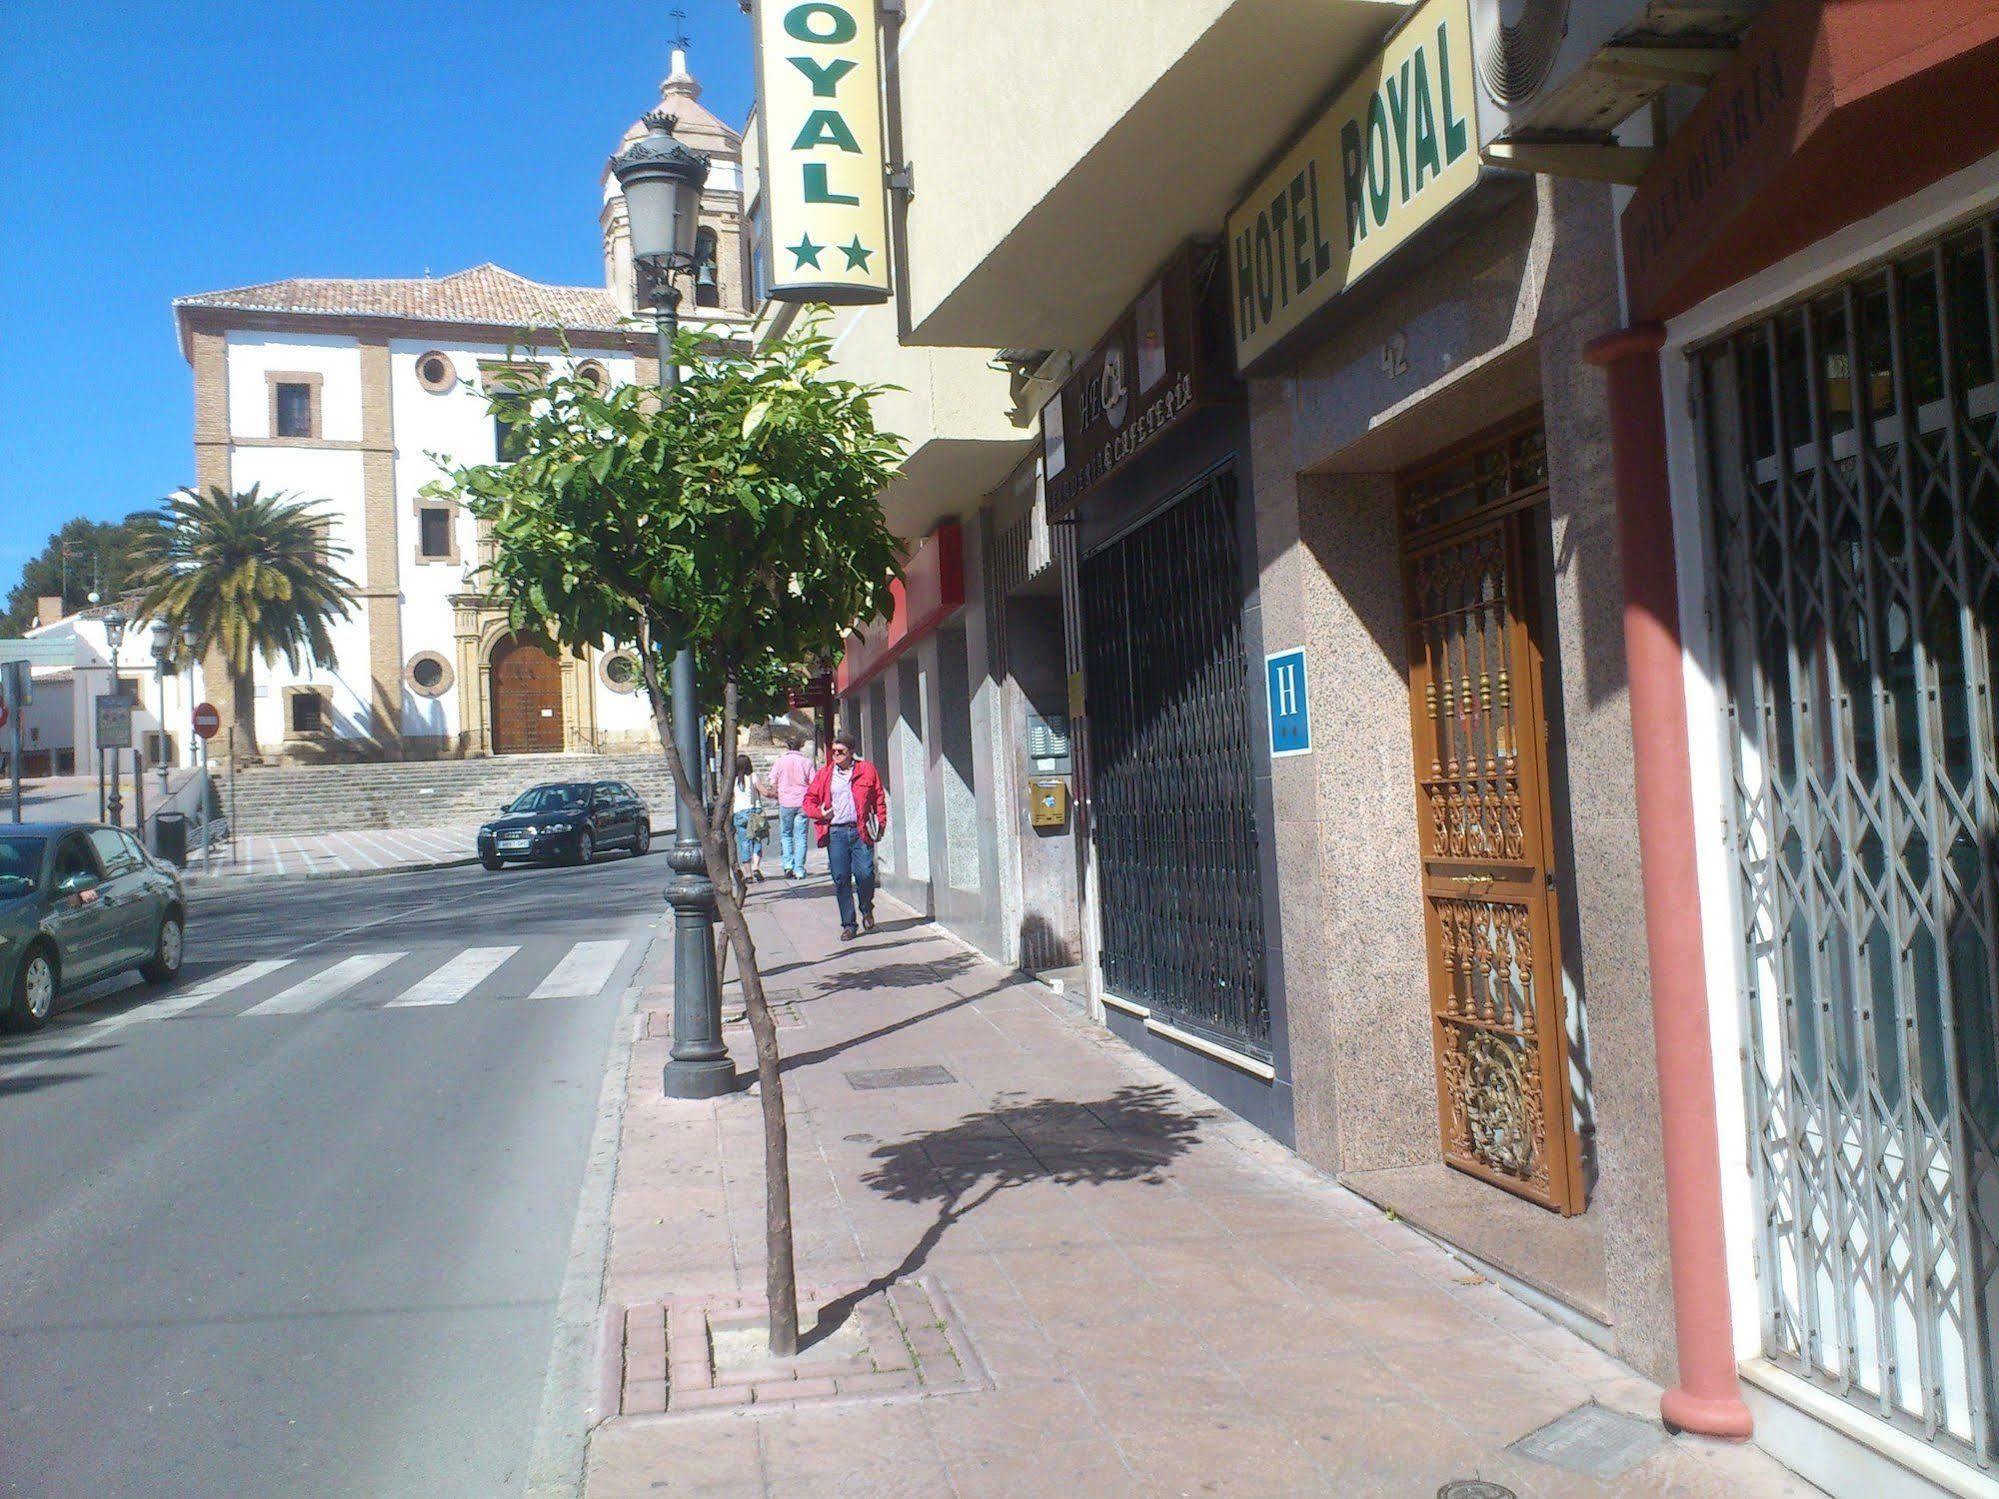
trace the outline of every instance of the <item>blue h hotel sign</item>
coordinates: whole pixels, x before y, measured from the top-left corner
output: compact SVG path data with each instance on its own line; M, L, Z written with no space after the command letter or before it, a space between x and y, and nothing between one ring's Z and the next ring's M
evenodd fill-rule
M1305 653L1303 648L1294 648L1266 656L1266 680L1269 714L1271 753L1273 758L1310 753L1312 748L1309 706L1307 695Z

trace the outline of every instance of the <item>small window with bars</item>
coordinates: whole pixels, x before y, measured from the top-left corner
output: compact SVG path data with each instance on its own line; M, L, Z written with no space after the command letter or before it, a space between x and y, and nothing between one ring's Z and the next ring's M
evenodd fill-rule
M452 512L447 506L427 506L419 509L419 554L425 560L448 560L453 556L452 531Z
M496 458L498 462L507 463L515 461L525 452L522 428L528 418L527 397L519 393L495 397L493 407Z
M309 383L281 381L276 384L274 398L275 436L289 438L310 438L315 436L313 416L313 388Z

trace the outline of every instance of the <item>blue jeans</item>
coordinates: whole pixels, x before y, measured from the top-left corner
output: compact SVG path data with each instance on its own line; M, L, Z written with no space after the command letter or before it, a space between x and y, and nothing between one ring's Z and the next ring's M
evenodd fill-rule
M856 895L860 916L872 919L875 889L875 864L873 847L862 839L858 827L838 824L830 829L826 847L842 928L856 927Z
M749 825L752 813L748 811L736 811L732 818L735 835L738 866L748 866L758 846L757 840L753 839L749 831Z
M801 807L780 807L780 833L782 864L784 869L800 877L806 875L807 857L813 830L812 825Z

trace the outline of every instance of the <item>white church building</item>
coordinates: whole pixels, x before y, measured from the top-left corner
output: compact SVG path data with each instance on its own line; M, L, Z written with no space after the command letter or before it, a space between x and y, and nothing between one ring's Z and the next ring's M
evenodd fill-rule
M623 199L606 160L600 221L605 279L598 287L536 283L490 262L445 276L379 280L293 279L181 297L173 304L181 350L193 368L196 485L287 491L320 505L358 599L355 611L332 629L336 660L295 674L283 664L256 663L256 737L264 758L299 763L361 759L448 758L534 752L610 752L658 744L633 659L613 648L561 653L510 631L504 602L483 591L478 569L490 546L473 517L422 495L441 472L433 454L461 464L502 458L506 424L490 413L484 391L521 375L578 374L616 384L657 379L652 324L633 318L633 274ZM676 50L659 106L678 117L677 136L711 158L699 237L707 258L687 289L683 318L726 344L748 343L750 316L740 137L699 104L700 88ZM202 694L225 715L217 752L227 745L232 695L218 659L203 668ZM619 147L645 133L635 122Z

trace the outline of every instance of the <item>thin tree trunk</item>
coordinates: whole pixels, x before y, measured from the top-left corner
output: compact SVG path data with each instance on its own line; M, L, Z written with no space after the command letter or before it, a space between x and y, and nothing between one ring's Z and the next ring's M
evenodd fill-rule
M239 671L231 664L228 668L232 701L232 710L239 732L232 742L232 749L240 754L245 763L255 763L260 759L256 735L255 714L254 663Z
M725 895L718 889L718 911L735 951L747 1014L756 1047L765 1150L767 1236L766 1290L769 1309L769 1337L772 1353L783 1358L797 1352L799 1326L792 1210L789 1177L788 1141L778 1044L738 886L731 877ZM732 667L726 672L720 760L728 768L732 787L739 728L737 677Z
M799 1328L786 1121L777 1037L764 992L754 946L733 878L732 850L727 847L728 832L721 818L724 792L732 783L737 730L737 682L733 668L727 672L720 748L730 773L710 805L699 795L698 771L683 764L672 729L670 709L660 684L656 653L649 633L641 643L641 667L678 794L693 807L696 831L716 897L718 917L736 956L757 1055L761 1113L764 1127L766 1187L768 1336L773 1355L787 1358L797 1352Z

